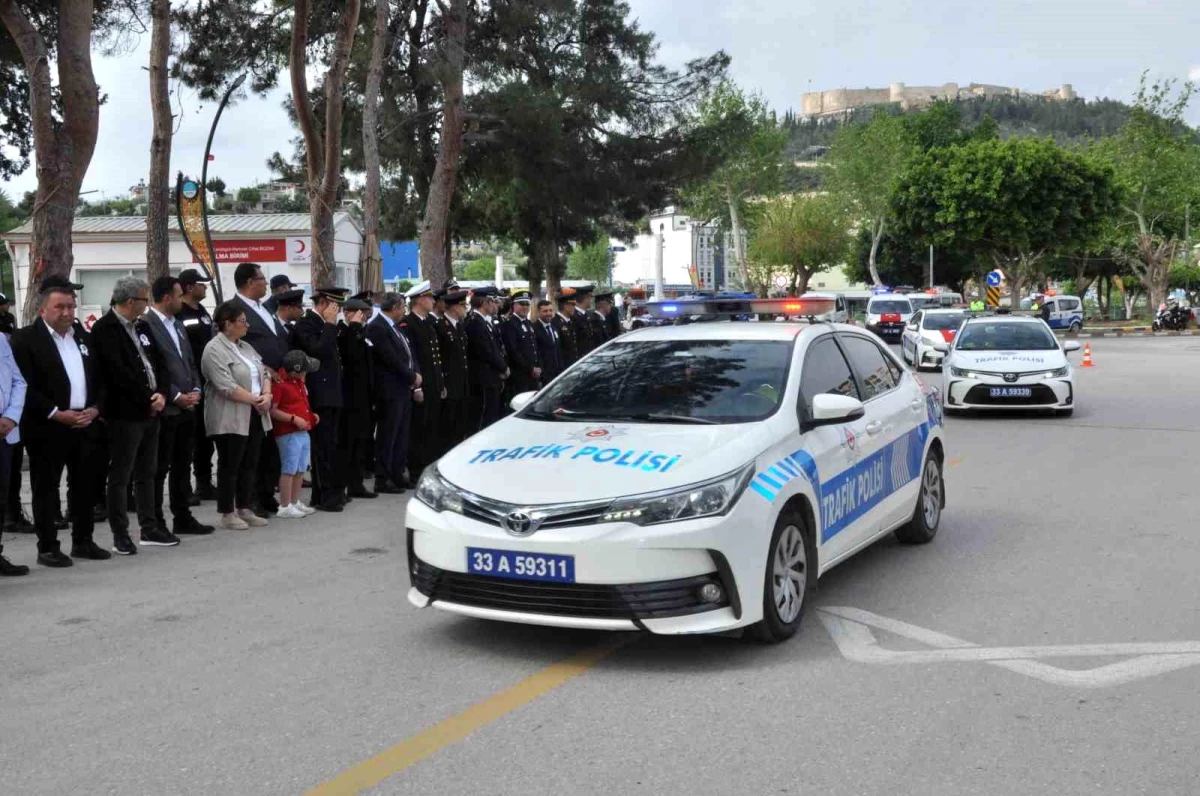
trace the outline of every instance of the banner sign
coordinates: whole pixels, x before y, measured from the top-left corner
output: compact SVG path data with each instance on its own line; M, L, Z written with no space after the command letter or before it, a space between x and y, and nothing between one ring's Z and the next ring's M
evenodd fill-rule
M222 289L207 223L205 189L201 183L185 176L180 171L177 176L176 193L176 209L179 226L185 243L193 255L193 262L200 264L208 276L214 279L215 297L219 303L222 299Z

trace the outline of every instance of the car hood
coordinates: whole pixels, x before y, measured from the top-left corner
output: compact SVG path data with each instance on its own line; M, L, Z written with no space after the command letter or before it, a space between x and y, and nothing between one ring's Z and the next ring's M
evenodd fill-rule
M757 457L774 439L766 420L748 424L702 425L536 421L510 417L471 437L437 461L438 470L447 481L467 491L499 501L530 505L603 499L682 486L726 474Z
M953 342L957 333L957 329L938 330L930 329L921 329L921 336L923 340L932 344L936 344L943 343L948 344Z
M1017 351L967 351L955 350L951 357L951 365L964 369L975 369L985 372L1012 372L1019 373L1061 368L1066 364L1065 354L1060 350Z

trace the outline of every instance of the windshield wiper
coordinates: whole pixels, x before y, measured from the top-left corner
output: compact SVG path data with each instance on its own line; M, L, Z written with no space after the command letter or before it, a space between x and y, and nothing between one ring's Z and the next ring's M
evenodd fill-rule
M629 420L639 422L652 422L713 425L718 423L712 419L691 416L668 414L634 413L636 414L614 415L610 417L615 420Z

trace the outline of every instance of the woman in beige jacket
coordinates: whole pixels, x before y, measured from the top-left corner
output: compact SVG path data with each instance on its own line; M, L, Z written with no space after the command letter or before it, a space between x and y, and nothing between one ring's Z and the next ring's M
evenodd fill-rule
M201 359L201 369L206 381L204 392L204 417L206 432L213 440L218 453L218 505L221 527L242 530L252 526L266 526L268 522L254 513L251 506L260 449L266 432L271 429L270 409L272 404L270 375L257 352L241 339L247 332L245 305L232 299L218 307L213 317L217 332L206 346Z

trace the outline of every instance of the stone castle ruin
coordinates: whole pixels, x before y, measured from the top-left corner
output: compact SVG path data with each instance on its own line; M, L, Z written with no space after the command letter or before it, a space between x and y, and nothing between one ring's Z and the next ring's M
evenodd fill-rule
M958 83L947 83L940 86L908 86L903 83L891 83L887 88L841 89L804 93L802 99L802 115L806 117L825 117L866 106L897 103L904 109L922 107L938 100L953 100L1001 96L1033 96L1055 101L1068 101L1077 97L1071 85L1067 84L1040 92L1023 92L1019 89L1005 86L972 83L962 88Z

